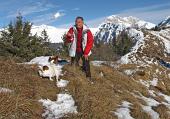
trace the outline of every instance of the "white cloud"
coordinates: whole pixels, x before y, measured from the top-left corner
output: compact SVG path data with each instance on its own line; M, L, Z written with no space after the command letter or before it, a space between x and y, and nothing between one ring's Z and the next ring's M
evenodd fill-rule
M39 12L43 12L55 7L58 7L49 3L41 2L32 2L34 3L30 3L17 9L17 10L12 11L11 10L7 16L7 18L11 18L16 17L18 13L20 13L24 16L29 15L33 13Z
M61 17L62 17L66 14L62 12L57 12L54 14L55 13L50 13L44 14L37 16L33 19L30 21L37 25L45 24L49 24L54 22Z
M65 14L60 12L56 12L54 15L54 18L57 19L65 15Z

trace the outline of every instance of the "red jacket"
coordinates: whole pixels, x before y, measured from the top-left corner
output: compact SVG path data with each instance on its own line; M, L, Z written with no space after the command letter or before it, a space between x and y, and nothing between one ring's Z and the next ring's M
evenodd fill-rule
M88 55L88 54L92 48L93 46L94 39L92 34L90 30L88 30L87 33L87 44L84 50L84 55ZM82 33L83 27L82 29L78 29L77 27L77 45L76 52L82 52ZM71 27L68 32L66 38L67 38L67 42L69 43L73 41L72 40L75 38L68 36L68 33L73 34L74 34L74 32L73 27Z

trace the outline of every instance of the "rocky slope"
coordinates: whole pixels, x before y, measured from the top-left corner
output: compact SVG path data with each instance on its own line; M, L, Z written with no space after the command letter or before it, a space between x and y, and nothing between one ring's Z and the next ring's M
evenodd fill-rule
M96 37L95 35L96 40L107 42L108 42L115 39L123 30L125 30L129 32L130 32L131 37L136 37L137 35L136 31L137 32L141 30L139 29L150 29L156 26L153 24L139 19L131 16L129 17L121 17L113 15L114 16L110 16L99 26L99 30L96 33Z

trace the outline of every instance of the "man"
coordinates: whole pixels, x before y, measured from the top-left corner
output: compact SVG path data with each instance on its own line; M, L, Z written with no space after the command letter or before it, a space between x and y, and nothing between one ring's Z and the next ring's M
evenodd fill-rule
M69 55L71 58L71 64L77 63L75 64L78 65L79 65L79 61L81 58L83 62L83 66L82 67L86 74L87 79L91 81L91 75L90 68L89 57L91 54L91 50L93 46L93 40L94 42L93 36L89 28L84 24L84 20L83 17L77 17L75 21L75 25L69 29L69 30L66 37L68 43L72 43L71 44L69 48Z

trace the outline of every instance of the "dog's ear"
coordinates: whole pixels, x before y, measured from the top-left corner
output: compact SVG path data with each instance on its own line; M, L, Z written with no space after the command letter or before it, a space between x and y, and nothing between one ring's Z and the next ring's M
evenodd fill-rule
M56 64L58 63L58 56L57 55L53 57L55 65Z
M58 61L58 56L55 56L55 60Z

